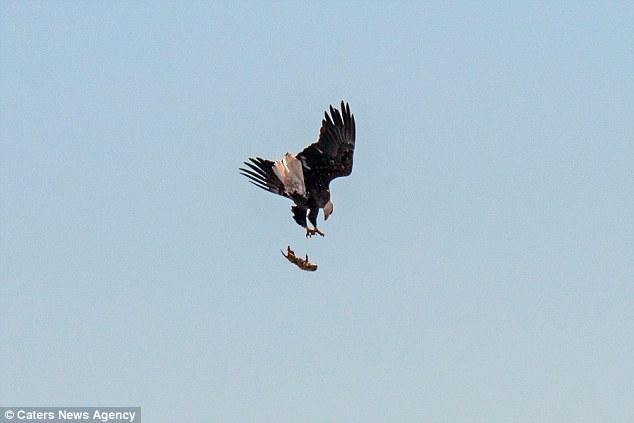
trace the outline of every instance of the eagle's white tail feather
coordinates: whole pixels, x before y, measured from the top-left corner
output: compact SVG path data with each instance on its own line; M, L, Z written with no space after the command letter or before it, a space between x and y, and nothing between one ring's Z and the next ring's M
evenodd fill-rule
M283 158L275 162L274 171L284 185L287 194L297 194L305 196L305 187L301 162L289 153L286 153Z
M290 195L293 194L298 194L304 196L306 195L305 188L302 165L300 161L287 152L280 160L275 161L273 170L276 175L284 185L286 193Z

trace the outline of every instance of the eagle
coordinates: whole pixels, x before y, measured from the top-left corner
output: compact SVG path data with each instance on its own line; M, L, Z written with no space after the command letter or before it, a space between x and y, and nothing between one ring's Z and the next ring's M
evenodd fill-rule
M247 177L251 183L265 190L291 199L294 203L291 208L294 221L305 229L307 238L317 234L324 236L317 226L318 209L323 209L325 221L332 214L334 206L331 200L330 183L333 179L350 175L352 171L355 142L355 121L348 104L341 101L341 111L330 106L330 115L325 111L317 140L295 155L288 153L278 160L272 161L258 157L250 158L244 162L245 167L239 168L241 174ZM307 226L307 219L312 225L312 229Z

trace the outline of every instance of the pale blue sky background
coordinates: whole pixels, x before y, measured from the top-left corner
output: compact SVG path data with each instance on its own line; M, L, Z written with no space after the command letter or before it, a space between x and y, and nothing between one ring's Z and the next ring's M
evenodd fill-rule
M634 422L634 118L634 7L623 2L582 5L578 2L522 4L337 2L312 4L235 2L20 2L0 2L0 224L0 399L4 405L141 405L145 422L621 422ZM291 218L288 200L259 191L238 174L237 168L250 154L273 158L299 150L316 137L324 109L347 99L358 123L354 174L333 184L334 215L322 226L326 238L306 240ZM289 244L321 265L316 273L301 272L282 259L278 250Z

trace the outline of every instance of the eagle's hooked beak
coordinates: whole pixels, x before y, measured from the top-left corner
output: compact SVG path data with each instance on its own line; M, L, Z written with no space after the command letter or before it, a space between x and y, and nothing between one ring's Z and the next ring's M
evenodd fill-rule
M323 208L324 214L324 220L327 220L330 215L332 214L334 205L333 204L331 201L328 201Z

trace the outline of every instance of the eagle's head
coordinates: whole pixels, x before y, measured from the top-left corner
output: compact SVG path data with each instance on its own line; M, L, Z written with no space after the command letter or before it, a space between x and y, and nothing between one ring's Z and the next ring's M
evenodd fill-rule
M332 214L334 206L332 202L330 200L324 205L323 209L324 215L324 220L327 220L330 215Z

